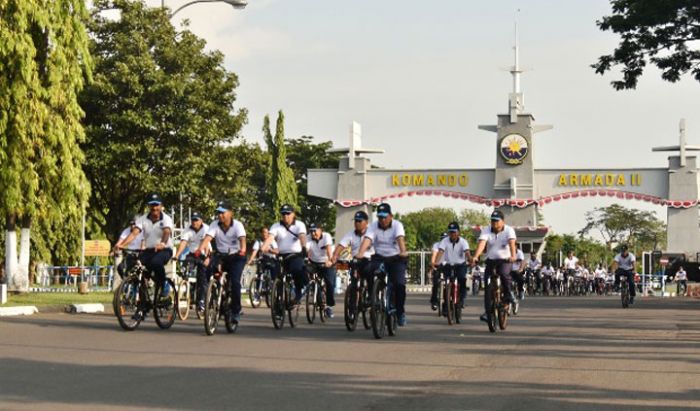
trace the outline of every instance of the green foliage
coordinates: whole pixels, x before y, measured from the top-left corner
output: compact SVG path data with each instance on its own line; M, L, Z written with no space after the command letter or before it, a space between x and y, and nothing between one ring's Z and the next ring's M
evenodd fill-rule
M440 235L447 230L447 227L450 222L459 221L457 215L454 210L447 208L437 207L433 207L414 212L408 213L402 216L396 216L404 225L406 232L407 249L412 250L430 250L433 244L440 239Z
M700 3L696 0L611 0L612 15L603 17L597 24L601 30L614 32L621 36L621 42L612 54L601 56L593 67L597 73L603 74L616 66L622 66L622 79L610 82L616 90L635 88L647 64L651 63L661 70L663 80L677 82L683 74L690 72L696 80L700 82L700 50L693 48L695 41L700 40Z
M600 263L608 265L613 257L612 252L608 250L606 246L592 239L584 238L580 238L570 234L558 235L554 234L548 236L546 246L542 258L543 263L551 263L556 266L558 262L561 264L569 251L574 251L575 255L579 258L581 264L590 268L595 266ZM562 260L558 261L559 255L560 250L562 254Z
M229 160L220 145L234 141L246 119L246 110L234 108L238 80L236 75L224 69L222 52L205 52L205 41L186 29L179 31L171 24L167 11L160 8L149 8L141 1L113 0L97 0L94 4L89 28L92 34L91 51L95 60L95 80L81 95L81 102L86 112L87 140L83 145L86 155L85 171L93 187L89 211L92 219L113 242L132 214L143 209L143 200L148 191L159 191L168 207L178 202L181 194L191 196L192 205L203 208L210 206L218 195L234 194L237 187L232 191L212 193L205 178L217 173L235 172L230 178L238 182L244 171L234 168L235 160ZM118 8L121 17L116 21L105 18L103 11ZM222 163L212 163L212 156Z
M267 114L264 119L263 132L269 155L270 163L267 175L267 189L271 196L272 206L275 214L283 204L288 204L293 205L297 210L299 206L297 186L295 182L294 174L287 163L287 151L284 136L284 114L279 110L276 125L276 131L273 138L270 128L270 120Z
M666 241L666 225L652 212L623 207L617 204L606 207L598 207L586 214L587 225L578 233L582 237L593 231L598 232L609 247L617 243L628 243L630 248L636 251L664 248Z
M308 187L308 169L321 168L337 168L340 158L340 154L326 152L333 146L330 141L314 144L311 136L303 136L297 139L286 139L287 159L290 167L293 171L298 190L298 197L301 218L308 223L314 222L322 225L327 232L334 232L336 212L335 207L329 200L307 195Z
M91 75L92 60L88 50L88 38L85 28L87 9L82 0L7 0L0 3L0 107L0 186L4 192L0 199L0 211L10 224L15 221L26 227L36 224L38 229L32 239L34 259L60 260L76 254L80 230L72 230L80 221L89 188L81 167L84 158L78 144L84 137L84 130L80 122L83 112L77 101L77 95Z
M460 224L462 236L468 241L470 247L475 248L478 235L472 228L476 226L485 226L490 224L490 217L482 211L469 209L465 209L460 212L458 221Z

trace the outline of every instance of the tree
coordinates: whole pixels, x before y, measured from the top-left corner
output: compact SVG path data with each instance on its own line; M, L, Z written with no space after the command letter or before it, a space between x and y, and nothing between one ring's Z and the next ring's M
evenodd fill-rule
M326 199L315 197L308 195L308 169L319 168L337 168L340 158L340 154L326 152L333 146L330 141L318 143L313 143L313 138L309 136L303 136L297 139L290 139L286 140L287 148L287 158L290 167L293 171L298 190L298 198L301 215L307 223L313 222L321 224L325 231L334 233L336 212L334 205Z
M23 291L27 291L31 241L37 258L66 257L77 252L79 231L74 229L82 214L89 187L80 166L83 156L78 144L85 137L80 121L83 114L76 97L91 73L91 59L88 49L88 39L84 23L88 15L84 1L74 0L41 1L37 0L7 0L0 5L0 132L0 185L3 189L3 195L0 199L0 210L6 221L5 245L6 277L11 288ZM30 234L33 224L39 227L42 235L32 239ZM16 226L21 226L19 259L17 255Z
M92 37L90 48L95 60L95 81L81 94L81 102L86 112L87 140L83 145L86 155L85 170L93 189L90 205L90 215L112 242L131 216L142 209L145 196L149 191L159 191L168 207L178 202L181 195L210 204L216 196L208 191L211 185L204 178L205 174L211 178L211 165L232 172L227 158L221 155L220 146L235 141L246 118L246 110L234 108L238 77L224 69L222 52L205 52L205 41L186 29L179 31L171 24L167 9L149 8L141 1L115 0L96 0L89 26ZM104 16L104 10L119 9L120 17L117 21Z
M276 125L276 131L274 137L271 135L269 114L264 119L263 132L269 155L270 164L267 175L267 189L271 196L271 202L275 214L283 204L291 204L298 210L298 195L297 186L294 178L294 174L287 163L287 151L284 136L284 115L281 109L278 113Z
M569 251L573 251L579 259L581 264L590 268L595 267L599 262L608 266L612 257L610 252L604 244L589 238L579 238L570 234L559 235L553 234L547 237L545 249L542 258L543 263L547 264L551 263L555 266L562 264L564 260L559 260L559 254L561 251L564 259Z
M665 244L665 224L657 218L653 212L627 208L616 204L605 207L599 207L586 214L587 225L578 233L582 237L596 230L604 240L610 250L615 243L628 243L635 252L639 252L643 248L654 249Z
M411 250L430 250L433 244L440 239L440 235L447 230L449 222L458 221L458 217L454 210L440 207L433 207L414 212L408 213L400 217L400 221L405 225L406 234L407 248Z
M467 240L471 248L475 250L478 233L474 232L473 227L477 226L481 227L489 225L490 219L488 215L482 211L469 209L465 209L460 212L458 221L460 224L462 236Z
M602 31L611 31L620 35L622 40L613 53L599 57L598 62L592 65L597 73L603 74L616 66L622 66L622 79L610 82L616 90L636 88L639 78L643 73L647 64L651 63L661 70L663 80L677 82L683 74L690 72L696 80L700 82L700 52L692 42L700 40L700 3L696 0L611 0L612 13L596 23Z

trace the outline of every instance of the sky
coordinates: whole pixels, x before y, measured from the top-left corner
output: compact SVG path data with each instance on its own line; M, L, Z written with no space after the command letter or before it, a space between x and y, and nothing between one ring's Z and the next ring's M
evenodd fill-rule
M555 125L553 130L536 135L535 168L667 167L667 153L651 153L653 146L678 144L678 120L686 117L689 143L700 144L700 83L688 77L677 83L663 82L657 69L648 68L635 91L615 91L609 84L617 75L598 76L590 66L601 55L612 52L619 39L615 34L600 31L594 22L611 11L607 0L544 0L516 1L436 0L432 1L390 0L374 1L251 0L243 11L222 3L198 4L186 8L172 19L176 25L188 18L191 30L207 41L209 48L223 51L226 68L239 74L238 107L245 107L250 115L242 134L247 141L262 142L262 117L284 110L286 137L312 136L318 141L332 141L336 147L346 147L350 121L361 122L365 147L386 149L386 154L372 156L373 164L389 168L492 168L496 162L495 134L476 129L479 124L495 124L497 114L505 113L512 82L507 70L512 64L512 51L516 14L520 32L521 64L526 70L520 83L525 96L525 107L540 123ZM612 201L586 199L565 202L543 208L546 224L559 233L577 232L585 223L585 213ZM414 199L396 201L393 208L405 212L436 205L456 208L479 208L472 204L458 201ZM622 205L654 211L665 221L666 208L628 201ZM187 1L166 0L166 6L175 9ZM161 1L148 1L148 5L159 6Z

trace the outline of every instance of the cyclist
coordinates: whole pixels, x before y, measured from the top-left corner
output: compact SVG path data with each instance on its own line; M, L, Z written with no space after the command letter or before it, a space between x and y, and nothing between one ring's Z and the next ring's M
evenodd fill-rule
M440 237L439 241L433 244L432 248L431 257L431 270L433 274L432 277L432 290L430 303L433 311L437 310L438 298L437 299L438 287L438 283L442 270L445 266L445 259L444 252L440 258L438 258L439 251L439 246L443 239L447 238L448 234L445 232L443 232Z
M277 242L273 239L271 243L269 252L263 253L261 249L265 241L270 235L268 227L263 226L260 230L260 238L255 241L252 248L253 251L250 256L247 263L248 265L252 265L259 259L259 263L257 267L256 274L259 279L265 269L269 269L271 280L274 281L279 271L279 264L276 257L279 253Z
M512 265L510 274L512 278L517 284L518 296L518 300L524 300L524 277L523 272L526 265L524 261L525 259L524 254L522 250L518 248L516 252L516 257L515 261Z
M354 230L349 231L341 240L335 249L332 261L336 263L345 250L349 249L350 255L354 256L358 254L363 238L367 231L369 223L368 221L369 217L367 213L363 211L357 211L354 216ZM373 277L370 268L369 260L374 253L373 246L366 250L361 259L358 259L356 268L360 278L364 278L367 282L369 288L371 291ZM350 281L355 281L354 275Z
M579 260L574 254L575 253L571 250L567 252L567 256L564 260L563 267L562 272L563 270L563 279L565 284L569 285L569 278L575 275L576 271L579 269L580 265L578 264Z
M370 272L374 273L383 262L389 277L389 282L393 288L395 294L396 308L399 326L406 326L405 304L406 296L406 281L407 259L408 255L405 242L405 232L403 224L399 220L394 220L390 204L382 203L377 207L377 215L378 221L371 224L364 237L356 258L360 259L373 245L375 253L370 261Z
M443 271L447 277L450 272L457 277L459 284L459 301L460 307L464 307L467 293L466 274L467 276L467 263L471 258L470 249L467 240L461 237L459 223L453 222L448 225L448 236L442 239L439 243L438 248L439 250L435 260L437 262L441 262ZM437 297L435 282L433 287L435 297ZM446 312L446 307L443 307L443 312ZM434 261L433 268L437 265Z
M478 245L472 260L472 266L476 264L482 254L486 249L486 266L485 270L487 282L489 280L492 273L496 273L500 278L503 286L506 292L505 303L509 304L515 302L515 297L511 289L511 277L510 275L512 264L516 259L516 234L514 229L506 224L503 213L499 210L494 210L490 218L491 222L490 226L482 228L481 233L478 239ZM486 310L490 305L490 293L486 292L484 301ZM481 315L480 320L487 322L488 320L486 313Z
M141 234L143 235L143 243L145 248L139 257L140 262L145 266L147 275L152 274L157 284L163 284L166 277L165 266L170 260L173 254L173 242L172 238L173 222L170 216L163 212L162 200L159 194L153 193L148 196L146 201L149 208L149 212L137 218L130 234L124 240L119 248L125 248ZM141 321L145 316L145 310L139 308L134 315L134 319Z
M196 270L196 279L197 283L196 292L197 310L200 314L204 312L204 301L208 284L208 275L206 267L202 258L198 258L194 256L194 252L198 250L209 229L209 225L204 223L201 215L197 212L193 212L191 216L191 221L190 225L182 235L179 246L173 258L177 261L184 252L186 247L190 251L185 258L190 260L195 264Z
M603 290L604 288L605 281L607 276L607 273L602 264L598 264L598 265L594 272L595 284L596 291L597 290Z
M635 255L629 252L627 245L621 245L621 251L614 258L612 271L615 272L615 290L619 289L620 278L621 274L626 276L628 281L630 296L630 304L634 304L634 298L636 295L636 289L634 279L636 271L636 259Z
M479 265L475 265L471 272L472 284L473 289L472 291L473 295L478 294L482 284L483 280L482 276L485 268Z
M122 247L125 240L135 227L137 217L133 217L129 222L129 227L127 227L120 233L119 239L114 248L113 253L116 256L121 248L125 248L132 251L141 250L143 247L143 234L140 232L126 247ZM129 255L117 263L117 270L119 275L122 280L135 262L136 257L132 255Z
M307 241L307 247L309 260L313 266L323 278L326 284L326 314L329 318L333 318L333 308L335 305L336 269L332 262L333 252L333 239L329 232L323 232L322 227L314 223L310 223L309 229L311 236L311 241Z
M677 295L681 297L681 287L682 287L684 291L683 296L687 291L687 273L684 269L683 266L680 266L674 277L674 282L677 282Z
M279 255L284 258L284 269L292 275L294 280L296 290L295 297L295 304L300 304L304 288L307 283L306 268L304 262L306 254L307 235L306 226L303 222L296 220L296 213L294 207L289 204L284 204L280 209L281 218L279 222L274 224L269 230L270 235L265 240L262 247L262 253L269 253L273 241L277 241L278 247Z
M541 289L541 271L542 265L535 252L530 252L530 258L527 262L528 274L530 276L534 276L535 280L535 289Z
M241 276L246 263L246 232L243 224L234 218L232 204L227 201L218 201L216 209L218 216L218 221L211 223L207 232L199 247L195 253L195 257L208 254L211 242L213 239L216 252L209 260L208 271L210 275L216 272L218 265L221 264L222 270L228 274L227 280L231 301L227 314L232 323L238 324L240 320L241 302Z

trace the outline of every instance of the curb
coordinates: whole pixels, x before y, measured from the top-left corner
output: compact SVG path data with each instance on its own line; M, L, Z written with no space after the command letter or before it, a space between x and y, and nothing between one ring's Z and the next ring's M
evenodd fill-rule
M0 308L0 317L7 316L32 315L39 312L36 306L17 306L15 307L4 307Z
M70 304L65 306L65 312L72 314L85 313L93 314L98 313L104 313L105 309L103 304L99 303L89 303L85 304Z

